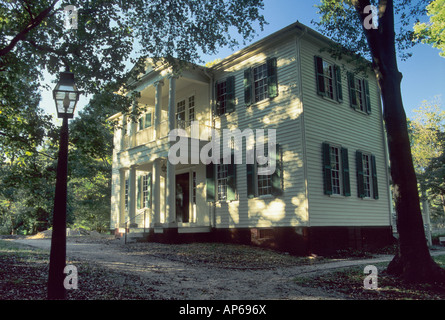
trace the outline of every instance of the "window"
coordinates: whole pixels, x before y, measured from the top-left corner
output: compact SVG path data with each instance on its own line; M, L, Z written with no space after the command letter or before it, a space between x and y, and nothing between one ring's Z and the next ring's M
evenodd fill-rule
M268 65L264 64L254 68L253 67L253 72L254 94L254 101L257 102L264 100L268 98L267 81L267 66Z
M151 208L151 173L148 174L143 176L142 181L142 202L144 207L147 208Z
M219 200L226 200L227 198L227 188L228 168L228 164L224 164L220 163L222 164L217 164L217 181L218 191L217 195Z
M182 101L177 102L176 111L176 128L180 129L184 129L190 126L191 126L191 122L195 120L195 96L193 95L186 99L180 100Z
M139 119L139 130L144 130L144 129L152 126L152 113L150 112L148 112Z
M236 166L238 166L234 164L234 154L232 154L230 159L230 163L224 163L222 158L220 161L220 164L216 164L210 163L206 165L206 196L207 202L220 201L229 201L236 200Z
M322 146L323 172L324 194L329 195L337 195L350 196L350 184L349 167L348 150L340 146L332 145L328 143L323 143Z
M268 195L272 194L272 175L259 175L257 176L258 184L258 194L259 196L264 195ZM261 165L259 164L256 166L259 168L267 168L270 164L270 158L267 163ZM264 148L264 155L268 155L268 145L269 144L265 143Z
M376 159L374 155L357 151L356 154L357 176L357 184L358 196L361 198L370 198L377 199L379 198L378 189L378 185L376 165Z
M249 198L266 195L280 196L283 192L282 181L282 169L281 148L277 143L276 147L276 151L271 153L269 157L274 157L275 165L275 171L268 175L258 175L258 169L265 168L269 166L272 159L268 159L268 162L264 164L258 164L256 160L254 164L246 164L247 176L247 194ZM268 154L268 145L264 144L264 152L263 156ZM258 156L255 154L254 159ZM255 149L255 153L258 152Z
M248 107L253 103L259 102L269 98L272 99L278 96L277 69L277 58L271 58L267 59L266 63L260 65L252 68L246 69L244 73L244 92L245 102Z
M371 105L369 89L369 82L365 79L357 78L354 74L349 72L348 75L348 80L350 103L351 107L355 110L364 112L370 115L371 111Z
M125 202L125 211L128 211L129 207L129 181L127 178L125 181L125 196L124 194Z
M216 87L217 101L217 113L221 115L226 113L227 95L227 84L226 80L221 82L217 83Z
M340 195L341 193L341 178L340 173L341 175L340 164L341 164L340 159L340 150L338 147L332 146L331 147L330 153L331 157L331 172L332 190L332 194L335 194Z
M186 117L185 100L183 100L177 103L176 119L177 123L177 128L184 129L185 129L186 125L185 123Z
M216 109L216 114L221 115L235 111L235 78L232 76L222 81L217 82L216 87L217 104Z
M314 58L315 64L317 93L321 96L323 96L342 103L343 98L342 89L342 80L340 67L324 60L320 57L316 56Z
M195 98L196 97L193 96L189 97L189 101L188 116L189 125L191 125L191 122L195 120Z

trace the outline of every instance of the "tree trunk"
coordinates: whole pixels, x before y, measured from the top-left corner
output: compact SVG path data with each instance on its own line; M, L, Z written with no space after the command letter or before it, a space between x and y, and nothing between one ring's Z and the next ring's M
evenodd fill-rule
M421 213L417 180L413 164L405 111L403 105L401 91L401 84L402 76L398 69L395 45L394 18L394 9L392 0L382 1L380 4L379 29L364 29L366 34L373 59L373 67L378 80L383 102L383 114L386 127L395 205L397 216L397 226L399 237L398 252L389 265L387 271L390 274L398 276L409 282L429 282L444 279L444 271L433 260L430 255L426 240ZM364 8L369 4L369 0L357 0L354 5L363 22L366 17Z

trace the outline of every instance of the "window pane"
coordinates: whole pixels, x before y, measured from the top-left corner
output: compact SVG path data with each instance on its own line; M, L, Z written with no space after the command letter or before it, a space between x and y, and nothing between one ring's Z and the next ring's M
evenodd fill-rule
M267 81L267 64L264 64L260 66L253 69L254 85L254 90L255 102L257 102L265 99L268 98Z

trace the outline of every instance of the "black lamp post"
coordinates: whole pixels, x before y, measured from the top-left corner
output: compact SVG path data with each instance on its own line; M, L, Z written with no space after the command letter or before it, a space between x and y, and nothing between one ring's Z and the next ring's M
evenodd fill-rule
M53 91L53 95L56 105L58 117L63 119L60 136L55 195L53 217L53 227L51 243L48 285L48 299L65 299L64 274L64 270L66 262L66 221L67 199L67 173L68 151L68 119L73 118L76 105L79 99L80 92L77 89L74 79L74 74L70 72L61 72L60 79Z

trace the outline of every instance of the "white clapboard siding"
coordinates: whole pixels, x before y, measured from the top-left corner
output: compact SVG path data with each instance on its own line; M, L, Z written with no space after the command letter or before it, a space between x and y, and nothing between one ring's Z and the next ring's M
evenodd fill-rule
M347 62L333 60L327 52L320 53L321 46L310 38L303 38L301 45L302 77L303 89L303 107L304 111L307 160L306 163L308 175L308 195L311 226L380 226L389 225L390 209L389 205L388 180L384 142L384 137L378 87L374 76L371 72L368 79L369 81L372 113L369 115L353 110L350 106L348 86L346 70L342 69L343 102L339 103L319 96L316 91L314 56L317 55L340 66ZM323 190L322 157L322 145L325 141L334 144L338 144L348 149L349 157L351 196L345 197L325 196ZM372 153L376 158L378 176L379 200L366 200L358 198L356 173L355 154L356 150ZM353 70L353 66L345 66L349 70Z
M301 105L298 95L298 71L295 36L284 38L277 44L249 57L241 57L225 69L216 74L217 81L228 76L235 76L236 111L229 115L224 115L216 119L217 124L220 128L259 129L276 129L277 143L281 146L283 153L283 160L284 192L282 196L276 197L247 199L246 165L237 165L237 188L239 200L228 203L219 201L216 205L216 222L218 228L237 227L241 228L250 227L295 226L306 225L307 219L307 205L305 195L305 185L303 165L302 142ZM267 58L277 57L277 69L279 96L271 100L266 100L248 107L244 103L244 89L243 82L245 69L265 63Z

